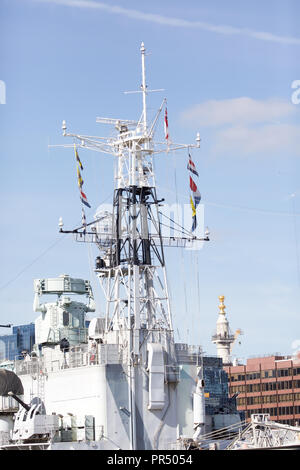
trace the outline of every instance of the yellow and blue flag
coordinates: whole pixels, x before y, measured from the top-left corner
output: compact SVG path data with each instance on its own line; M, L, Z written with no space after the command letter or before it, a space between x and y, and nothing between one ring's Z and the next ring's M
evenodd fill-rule
M75 153L75 157L77 162L79 165L81 169L82 170L83 170L83 166L81 161L79 157L78 151L77 150L75 145L74 147Z

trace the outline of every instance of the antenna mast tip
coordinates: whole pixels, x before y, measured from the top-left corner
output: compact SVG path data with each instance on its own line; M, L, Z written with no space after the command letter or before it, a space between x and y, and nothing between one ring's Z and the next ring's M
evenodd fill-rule
M67 130L66 121L64 120L62 121L62 125L63 135L67 134L66 133L66 128Z

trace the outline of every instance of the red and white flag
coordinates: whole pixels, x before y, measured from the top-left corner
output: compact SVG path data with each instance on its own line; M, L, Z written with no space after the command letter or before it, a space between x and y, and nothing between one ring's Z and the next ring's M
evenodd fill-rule
M199 175L196 169L194 162L193 162L191 157L189 154L189 161L187 167L187 169L191 171L191 172L197 176L199 176Z
M80 187L80 196L82 203L86 205L87 207L91 208L90 204L88 203L87 198L85 194Z
M165 131L165 139L166 139L168 143L169 141L169 134L168 123L167 108L165 108L164 126L164 127Z

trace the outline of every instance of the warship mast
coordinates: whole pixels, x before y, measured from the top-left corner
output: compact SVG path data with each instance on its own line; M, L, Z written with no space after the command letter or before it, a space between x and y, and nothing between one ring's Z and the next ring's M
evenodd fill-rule
M200 146L200 138L198 133L195 145L174 144L170 142L154 142L153 137L159 116L166 102L165 98L152 123L148 125L146 96L151 90L147 90L145 68L145 48L143 42L141 46L142 72L142 81L141 90L143 107L139 121L104 118L97 118L95 122L114 125L118 135L112 138L93 137L67 133L66 124L63 120L63 135L73 137L77 146L111 154L117 158L112 214L98 213L94 221L71 231L64 231L62 221L59 230L64 233L74 233L76 241L93 242L98 246L101 256L97 256L95 271L98 277L106 299L105 323L105 342L118 344L124 360L128 367L129 408L131 427L130 433L131 449L138 449L136 423L137 385L139 370L148 360L148 355L155 354L155 348L149 348L149 344L157 344L165 350L175 364L174 338L164 254L164 246L185 246L199 240L209 240L196 238L192 233L184 237L163 236L162 232L159 207L163 199L159 200L156 192L155 175L153 169L153 156L163 152ZM163 389L158 399L156 393L149 393L148 410L161 410L163 406Z

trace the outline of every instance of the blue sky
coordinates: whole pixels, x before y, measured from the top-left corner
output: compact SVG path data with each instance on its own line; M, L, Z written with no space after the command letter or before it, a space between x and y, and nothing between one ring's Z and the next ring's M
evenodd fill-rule
M133 1L99 2L95 0L2 0L0 6L0 78L6 85L6 104L0 104L1 206L2 210L0 295L1 301L1 323L23 324L36 319L32 307L34 278L54 277L62 273L92 279L99 312L104 310L100 291L92 277L90 249L58 233L58 217L63 216L65 227L74 227L81 218L72 149L48 149L48 144L65 143L61 135L61 123L64 118L70 130L91 135L102 135L107 131L95 122L96 116L119 117L135 119L141 114L140 95L124 95L123 91L137 89L141 80L139 47L142 40L150 54L146 59L147 83L150 88L165 88L165 93L151 94L148 99L150 114L154 114L165 94L168 101L169 129L174 141L192 143L198 130L201 135L201 149L192 153L200 174L199 185L205 212L205 223L211 230L211 240L198 254L170 249L167 253L170 288L176 332L192 343L201 343L208 354L215 354L215 348L210 342L217 318L218 295L224 294L232 329L242 328L244 334L233 352L239 357L278 351L290 355L293 341L300 339L299 318L300 287L299 166L300 105L292 102L292 81L299 80L300 36L298 25L300 10L299 1L189 1L141 2ZM83 151L79 154L85 163L85 189L93 208L86 215L92 219L94 209L102 202L111 199L113 163L109 156ZM162 157L157 163L159 194L172 204L176 199L174 178L176 173L179 201L188 202L188 182L185 151L174 156Z

